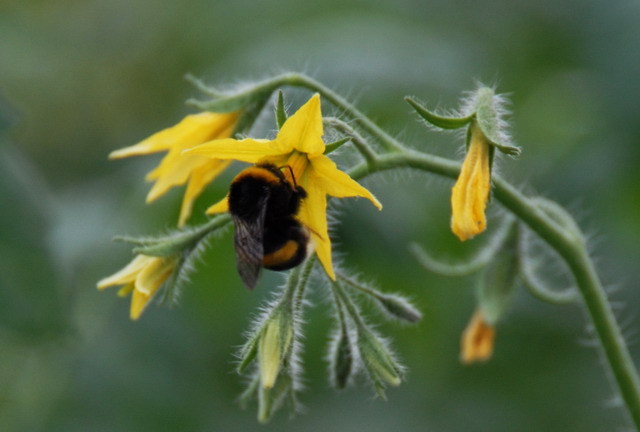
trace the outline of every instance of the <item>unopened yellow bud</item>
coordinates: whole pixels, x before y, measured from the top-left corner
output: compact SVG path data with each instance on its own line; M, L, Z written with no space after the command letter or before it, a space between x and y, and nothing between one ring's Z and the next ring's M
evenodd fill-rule
M494 347L495 337L495 328L490 324L486 322L482 312L479 308L474 314L470 322L462 335L461 344L461 362L465 364L470 364L475 362L486 361L492 356Z

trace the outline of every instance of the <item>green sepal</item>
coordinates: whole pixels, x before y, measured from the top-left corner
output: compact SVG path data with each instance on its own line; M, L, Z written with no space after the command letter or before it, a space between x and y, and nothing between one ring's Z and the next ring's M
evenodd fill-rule
M240 395L238 398L238 401L241 407L241 408L245 409L249 403L258 393L260 380L259 373L255 372L244 391Z
M256 358L259 338L262 333L262 328L261 328L245 343L240 351L240 361L236 369L239 374L242 374L246 369L253 361Z
M379 293L373 298L375 298L380 308L390 317L397 320L413 324L419 322L422 318L422 314L405 298L396 294L387 294Z
M187 100L187 104L194 106L204 111L208 111L222 113L234 112L244 108L255 102L268 99L274 88L257 85L259 86L251 86L235 91L232 90L224 92L220 92L209 88L205 86L206 93L214 97L209 100L205 100L191 99Z
M423 119L434 126L444 129L451 130L461 128L469 124L470 121L474 118L473 114L463 117L447 117L436 114L428 110L414 99L410 97L405 97L405 101L410 104Z
M281 129L286 121L288 116L287 115L284 103L283 91L279 90L278 92L276 104L275 109L275 113L278 129Z
M181 290L181 283L184 279L184 272L190 268L185 266L185 264L189 258L187 253L180 257L179 261L169 279L164 283L160 293L159 292L158 299L159 303L165 305L173 305L177 304Z
M168 235L156 237L142 237L120 236L115 237L113 240L127 242L136 245L133 249L134 253L150 256L166 257L185 253L194 248L206 235L223 227L230 221L229 215L221 215L213 218L209 221L199 226L185 230L177 231Z
M119 241L130 243L136 245L133 249L134 254L140 254L149 256L166 257L179 254L184 250L193 246L193 240L192 236L185 233L179 232L173 235L154 238L147 237L143 238L139 238L124 236L118 236L113 239Z
M412 305L410 301L401 295L389 293L383 293L378 290L355 281L340 274L337 276L349 286L356 289L369 296L375 301L377 306L386 317L399 321L410 323L418 323L422 318L422 314L416 307Z
M385 399L385 383L396 387L402 382L402 370L395 360L384 342L372 331L368 327L360 326L358 329L358 346L363 364L370 378L374 385L376 392L381 398Z
M496 104L494 100L496 96L492 88L482 87L476 91L475 119L479 128L485 136L490 145L496 148L503 153L516 157L520 155L521 151L519 147L501 142L500 135L500 123L499 113L496 109Z
M248 134L253 126L256 120L264 108L268 100L268 95L249 104L244 108L233 132L232 136L242 136Z
M330 153L336 150L342 146L344 144L351 140L351 137L345 137L328 144L326 144L324 153L325 155Z
M272 415L282 404L287 398L291 404L294 412L297 404L294 389L294 381L289 374L283 374L278 380L273 388L267 389L261 386L258 387L258 401L259 405L258 410L258 421L263 424L267 423L271 419Z

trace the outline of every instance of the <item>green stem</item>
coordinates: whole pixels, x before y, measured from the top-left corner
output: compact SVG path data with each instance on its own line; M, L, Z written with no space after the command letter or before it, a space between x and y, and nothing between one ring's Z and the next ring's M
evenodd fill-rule
M364 158L369 165L375 164L376 160L376 154L369 146L365 139L361 135L345 122L336 118L325 118L326 124L340 132L344 133L349 137L356 148Z
M493 193L495 198L535 232L563 257L573 274L587 308L588 314L593 324L626 406L636 427L640 432L640 379L598 275L581 238L566 232L533 202L508 183L497 176L493 176ZM376 172L393 168L410 167L455 179L460 173L460 164L441 157L413 152L408 150L331 90L309 78L297 74L289 75L288 85L297 84L319 92L351 117L359 121L362 128L382 142L390 153L377 157L375 164L363 163L350 170L351 177L358 178Z
M572 233L566 232L531 200L526 197L510 184L499 177L493 176L493 196L552 247L565 261L573 274L587 308L588 314L593 324L626 406L638 430L640 430L640 380L629 352L602 285L587 252L583 241ZM349 171L353 178L361 178L378 171L404 167L410 167L456 179L459 173L460 165L450 160L430 155L406 151L401 154L396 153L379 156L374 168L364 162Z
M388 134L370 119L358 110L350 103L341 96L326 86L310 77L299 73L289 72L265 81L259 84L256 88L262 91L269 89L273 90L284 85L305 88L320 93L324 99L331 103L341 111L357 122L361 129L377 139L385 150L391 152L402 151L403 147L398 141Z
M564 229L551 215L539 206L534 199L529 199L508 183L497 176L493 176L493 196L544 240L564 259L574 276L585 303L587 312L593 324L624 401L638 430L640 431L640 380L606 295L581 236ZM348 173L355 179L364 177L373 173L391 169L409 167L455 179L460 173L460 164L451 160L410 150L388 134L334 91L311 78L299 73L287 73L262 82L248 92L263 92L267 94L282 86L292 86L301 87L320 93L324 99L331 103L369 135L377 140L387 153L379 156L370 155L367 161L352 168ZM354 306L346 301L347 311ZM338 297L342 294L338 288Z
M315 262L315 255L310 256L303 265L303 267L298 277L295 291L294 306L295 310L301 310L302 304L304 300L304 296L307 284L309 278Z

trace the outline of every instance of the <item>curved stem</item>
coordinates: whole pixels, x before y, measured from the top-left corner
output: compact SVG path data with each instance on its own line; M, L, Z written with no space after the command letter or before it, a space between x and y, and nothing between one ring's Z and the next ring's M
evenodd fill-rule
M587 309L588 314L593 324L624 401L637 429L640 430L640 380L618 324L594 266L581 239L565 231L533 202L500 177L493 176L493 196L552 247L565 261L573 274ZM410 167L456 179L459 172L459 164L443 158L406 151L401 154L388 154L379 157L374 167L363 163L353 168L349 173L355 178L360 178L378 171L404 167Z
M494 197L535 232L563 257L575 278L590 317L603 348L605 355L636 428L640 431L640 380L621 332L596 271L581 239L565 231L531 200L526 197L507 182L495 175L492 180ZM350 170L350 175L356 179L377 172L395 168L410 167L455 179L459 175L460 167L459 163L438 156L423 154L407 149L336 93L314 80L301 74L284 74L278 78L283 84L304 87L317 92L359 123L360 127L373 136L377 138L389 153L376 157L374 161L360 164Z
M350 103L331 89L310 77L299 73L291 72L276 77L264 83L264 89L272 86L274 88L285 85L305 88L320 93L324 99L328 101L358 123L361 129L377 139L385 150L392 152L401 151L404 149L402 145L365 115L358 110Z
M376 158L376 154L369 146L366 141L361 135L345 122L337 118L325 118L326 124L334 129L347 135L361 155L362 155L369 165L375 164Z
M638 430L640 430L640 380L619 327L593 264L589 257L581 235L563 227L562 218L558 219L555 211L543 208L533 199L529 199L503 179L493 176L493 196L532 230L537 234L564 259L573 274L595 329L624 401ZM373 173L391 169L408 167L455 179L460 173L460 163L444 158L416 152L408 149L378 126L337 93L311 78L299 73L287 73L262 82L250 91L269 93L282 86L292 86L301 87L320 93L324 99L330 102L361 129L380 143L386 153L382 155L377 155L351 169L348 173L355 179L364 177Z

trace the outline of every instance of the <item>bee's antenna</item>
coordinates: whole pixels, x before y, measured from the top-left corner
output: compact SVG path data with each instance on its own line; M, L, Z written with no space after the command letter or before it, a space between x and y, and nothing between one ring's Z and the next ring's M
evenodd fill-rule
M294 188L297 189L298 187L293 171L291 167L292 166L286 165L285 166L281 168L286 168L289 170L291 178L293 182Z

